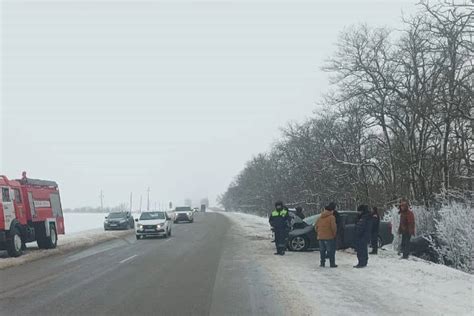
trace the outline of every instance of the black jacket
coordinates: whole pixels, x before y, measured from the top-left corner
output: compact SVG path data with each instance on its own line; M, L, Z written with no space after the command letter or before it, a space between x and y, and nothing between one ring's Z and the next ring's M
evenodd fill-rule
M301 212L297 212L295 213L301 220L305 219L305 215Z
M275 229L287 229L290 225L290 218L288 212L289 211L283 209L283 210L279 211L275 210L270 213L269 220L270 225Z
M372 225L372 235L378 235L380 223L380 218L378 214L373 214L371 215Z
M333 213L334 216L336 221L336 225L339 229L340 221L340 213L339 215L338 211L334 210Z
M370 214L371 213L362 213L358 218L358 219L355 226L355 238L357 242L363 242L368 243L371 238L372 230L372 218Z

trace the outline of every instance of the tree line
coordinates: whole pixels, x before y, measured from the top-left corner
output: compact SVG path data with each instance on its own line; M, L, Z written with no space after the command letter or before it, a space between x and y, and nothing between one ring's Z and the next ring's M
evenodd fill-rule
M280 140L267 152L259 154L251 159L218 200L226 209L261 214L266 214L276 200L283 200L289 206L302 206L317 213L330 200L337 201L340 209L354 209L359 202L388 208L402 196L422 205L431 206L438 198L472 200L474 188L474 115L473 96L474 74L474 26L473 4L466 1L464 4L420 2L418 12L413 16L403 19L403 29L397 30L361 25L347 29L340 35L335 52L322 68L331 75L332 90L323 97L322 110L304 122L288 124L283 130Z

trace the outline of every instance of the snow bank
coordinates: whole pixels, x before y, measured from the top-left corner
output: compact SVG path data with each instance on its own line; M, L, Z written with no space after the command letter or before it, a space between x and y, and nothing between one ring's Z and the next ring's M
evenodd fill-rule
M15 258L9 258L5 251L0 251L0 270L10 267L23 264L49 256L60 254L87 247L103 242L114 239L121 238L132 233L134 230L122 231L104 231L102 228L69 235L58 235L58 244L57 248L48 250L38 249L36 243L31 243L27 244L28 248L22 256Z
M64 213L64 219L65 223L66 235L72 234L83 231L94 229L103 228L104 219L107 214L103 213Z
M309 252L301 253L289 252L283 257L273 255L275 245L270 242L270 231L267 219L247 214L233 213L224 213L248 236L251 243L248 248L281 286L286 287L287 293L299 293L293 297L300 297L305 305L310 306L311 314L334 315L472 315L474 311L473 290L474 276L439 264L435 264L416 258L401 261L393 250L382 251L378 256L370 256L368 268L362 269L353 269L353 265L357 263L357 259L353 251L338 251L336 257L339 267L335 269L319 267L319 252Z

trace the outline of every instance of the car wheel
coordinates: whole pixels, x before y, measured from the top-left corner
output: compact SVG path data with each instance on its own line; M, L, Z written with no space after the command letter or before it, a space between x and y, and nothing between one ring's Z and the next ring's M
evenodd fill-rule
M304 236L295 236L290 239L289 246L290 250L295 251L304 251L308 248L309 244L309 243L308 239Z
M11 236L10 237L7 241L7 245L6 245L8 255L12 257L19 257L22 253L22 241L20 235L20 231L18 227L14 227L10 232Z
M194 221L194 219L192 219L191 218L190 223L193 223Z
M168 236L171 236L172 234L171 230L170 228Z
M141 239L141 236L137 235L136 234L136 238L137 240Z

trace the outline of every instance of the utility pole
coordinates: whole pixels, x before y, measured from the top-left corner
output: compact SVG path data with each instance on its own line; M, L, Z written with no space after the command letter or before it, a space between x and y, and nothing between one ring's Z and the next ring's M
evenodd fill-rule
M140 201L139 210L141 214L142 211L142 195L140 195Z
M130 212L134 211L133 210L133 205L132 207L133 203L133 192L131 192L130 195Z
M101 210L103 213L103 199L104 197L102 189L100 191L99 199L100 197L101 206Z
M148 187L147 192L147 211L149 211L150 205L150 187Z

